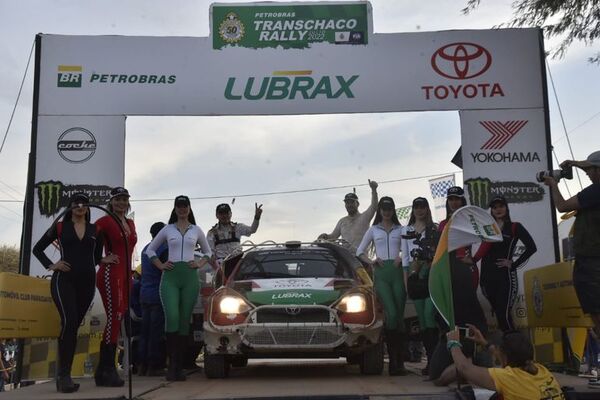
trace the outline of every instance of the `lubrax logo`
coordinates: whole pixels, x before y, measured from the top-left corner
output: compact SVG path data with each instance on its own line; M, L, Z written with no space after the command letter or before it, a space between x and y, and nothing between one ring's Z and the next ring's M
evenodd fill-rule
M245 83L238 83L237 78L233 77L228 78L224 94L225 98L229 100L280 100L301 98L307 100L312 100L316 98L336 99L342 97L351 98L355 97L351 87L359 77L359 75L346 76L323 76L319 78L313 77L311 69L304 71L274 71L272 76L259 78L250 76Z
M125 74L103 73L92 72L87 82L90 84L140 84L151 85L174 84L176 81L176 75L137 74ZM58 78L57 87L82 87L83 77L83 70L82 66L63 65L58 65Z
M60 65L58 67L58 76L57 87L81 87L82 79L82 66Z
M490 52L479 44L467 42L456 42L442 46L433 53L430 61L432 69L439 75L447 79L458 81L471 80L485 74L491 66L493 58ZM436 99L441 100L448 99L461 99L484 98L500 96L504 97L503 87L497 82L475 82L471 81L467 83L462 83L421 86L426 100Z

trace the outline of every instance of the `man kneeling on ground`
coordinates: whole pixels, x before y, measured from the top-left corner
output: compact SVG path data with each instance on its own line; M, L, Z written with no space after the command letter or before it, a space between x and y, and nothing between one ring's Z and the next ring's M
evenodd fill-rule
M495 391L505 400L525 400L566 399L557 380L543 365L533 362L534 349L528 338L522 333L518 331L509 331L505 332L498 350L496 354L503 368L484 368L473 365L463 354L460 339L459 330L456 329L447 333L447 346L452 356L458 374L465 378L468 382L486 389ZM494 346L487 342L479 330L473 326L468 326L471 331L471 339L490 351L494 351Z

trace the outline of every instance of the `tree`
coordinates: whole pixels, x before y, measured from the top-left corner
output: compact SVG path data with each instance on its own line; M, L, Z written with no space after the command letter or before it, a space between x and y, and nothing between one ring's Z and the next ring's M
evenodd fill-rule
M559 46L551 52L554 57L563 57L567 49L574 40L582 41L587 45L591 45L600 35L600 2L596 0L515 0L512 5L514 12L512 20L499 27L517 27L538 26L543 28L545 34L548 38L555 37L563 37ZM479 6L481 0L468 0L467 7L463 9L463 13L467 14ZM589 62L600 63L600 52L589 58Z
M16 246L0 245L0 272L10 272L19 273L19 250Z

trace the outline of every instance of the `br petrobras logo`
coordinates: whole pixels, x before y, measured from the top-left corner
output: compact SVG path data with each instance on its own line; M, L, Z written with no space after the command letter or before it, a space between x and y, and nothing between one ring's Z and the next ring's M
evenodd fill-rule
M492 57L489 51L478 44L465 42L459 42L446 45L440 48L432 55L431 64L434 70L440 75L447 78L461 80L470 79L481 75L487 71L492 63Z
M75 87L79 88L82 84L82 66L66 65L58 65L58 72L57 87Z
M516 120L514 121L508 121L504 122L498 121L480 121L478 122L493 136L484 143L481 147L482 150L502 149L528 122L527 120Z
M70 163L83 163L92 158L96 151L97 145L94 135L87 129L79 127L74 127L63 132L60 136L57 143L57 151L62 159Z

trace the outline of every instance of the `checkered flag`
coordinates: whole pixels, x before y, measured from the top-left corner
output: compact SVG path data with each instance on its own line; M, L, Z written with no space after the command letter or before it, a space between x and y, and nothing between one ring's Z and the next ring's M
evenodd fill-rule
M455 178L454 174L429 180L429 184L431 192L433 199L433 203L434 207L432 209L433 216L438 222L446 218L445 202L447 191L450 187L455 186Z
M445 198L447 191L450 187L455 186L455 179L454 174L446 176L429 180L429 183L432 196L435 199L442 197Z
M410 205L399 208L396 209L396 214L402 225L406 225L407 224L411 214L412 206Z

